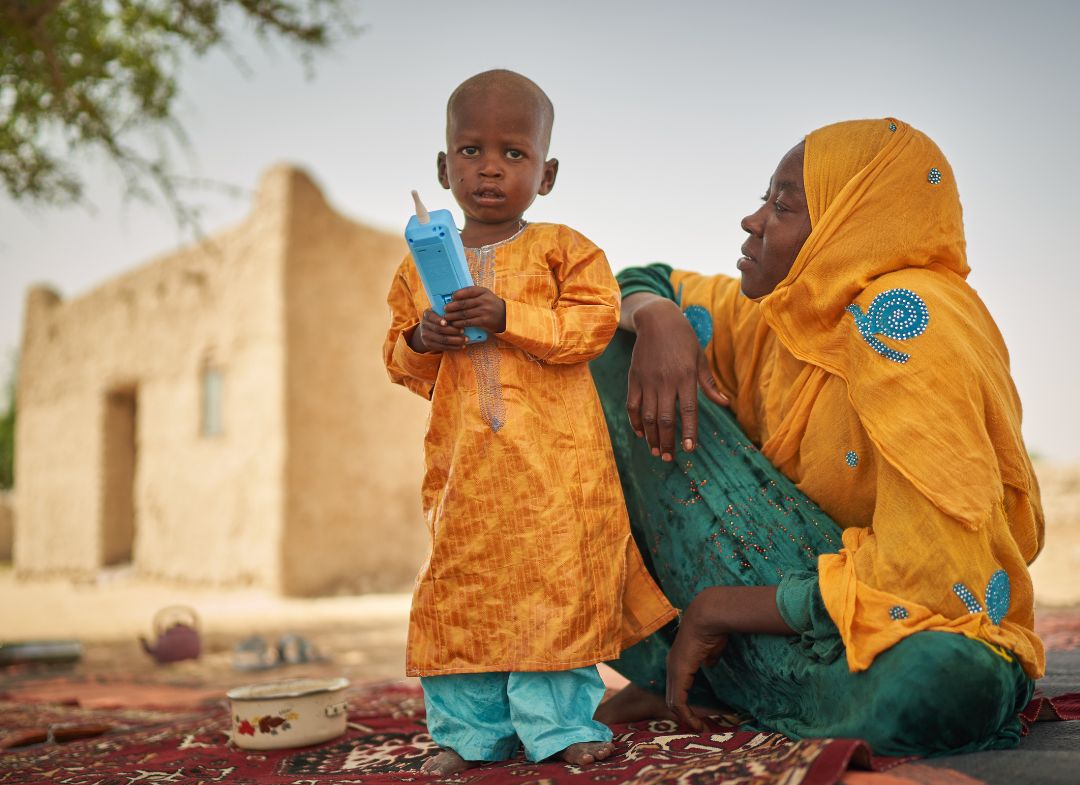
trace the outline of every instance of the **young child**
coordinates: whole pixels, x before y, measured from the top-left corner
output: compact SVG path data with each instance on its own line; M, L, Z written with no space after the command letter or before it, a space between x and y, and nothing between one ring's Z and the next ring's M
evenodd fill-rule
M592 717L605 690L596 667L668 622L676 614L647 573L633 541L604 420L587 363L603 351L618 325L620 293L603 253L579 233L557 224L527 224L522 216L536 197L552 191L559 162L547 156L553 118L552 104L536 84L516 73L497 69L469 78L452 93L447 106L446 150L437 159L439 183L452 192L465 217L462 235L475 285L458 291L442 317L432 312L411 256L400 265L387 298L393 317L383 351L390 379L431 400L422 499L432 550L415 583L407 651L407 674L422 677L430 734L442 751L424 763L424 772L447 775L479 762L508 759L522 743L527 757L535 762L557 754L570 763L587 764L612 755L611 731ZM486 329L489 338L469 345L462 332L467 325Z

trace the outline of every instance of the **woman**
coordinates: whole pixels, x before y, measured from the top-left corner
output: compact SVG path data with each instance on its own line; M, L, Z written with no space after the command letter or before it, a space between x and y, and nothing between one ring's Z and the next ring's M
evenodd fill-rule
M658 715L667 706L687 725L701 727L689 704L727 705L750 717L750 724L795 736L860 737L882 755L927 755L1016 746L1022 710L1045 666L1042 645L1033 630L1033 597L1027 566L1041 548L1043 527L1038 488L1020 433L1020 408L1000 333L968 284L961 210L951 168L932 140L896 118L834 124L814 132L782 158L759 210L745 218L740 280L673 271L662 265L623 271L623 330L595 368L637 542L670 600L685 611L676 636L670 627L633 648L614 664L632 683L597 714L608 723Z

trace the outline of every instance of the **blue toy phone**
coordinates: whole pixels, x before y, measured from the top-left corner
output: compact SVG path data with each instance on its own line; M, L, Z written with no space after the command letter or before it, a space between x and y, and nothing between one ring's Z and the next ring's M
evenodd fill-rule
M462 288L474 285L466 259L463 245L451 214L448 210L438 210L428 213L415 190L411 192L416 206L416 214L410 218L405 231L405 237L433 310L440 315L444 314L446 304L451 301L453 293ZM487 331L477 327L466 327L464 332L470 343L483 342L488 338Z

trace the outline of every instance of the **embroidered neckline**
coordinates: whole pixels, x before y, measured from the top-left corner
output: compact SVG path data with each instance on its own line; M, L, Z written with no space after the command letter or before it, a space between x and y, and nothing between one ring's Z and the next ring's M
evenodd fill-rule
M530 224L526 221L522 220L520 228L512 235L500 241L480 246L465 246L466 250L475 251L483 251L500 247L513 241L520 237Z

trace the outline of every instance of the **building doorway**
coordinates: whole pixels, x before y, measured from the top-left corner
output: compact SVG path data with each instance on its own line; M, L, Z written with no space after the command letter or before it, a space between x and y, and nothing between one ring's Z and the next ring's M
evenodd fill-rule
M104 473L104 495L102 513L102 566L108 566L132 562L136 526L135 515L135 479L137 464L137 390L133 387L110 390L106 395L104 419L103 459Z

